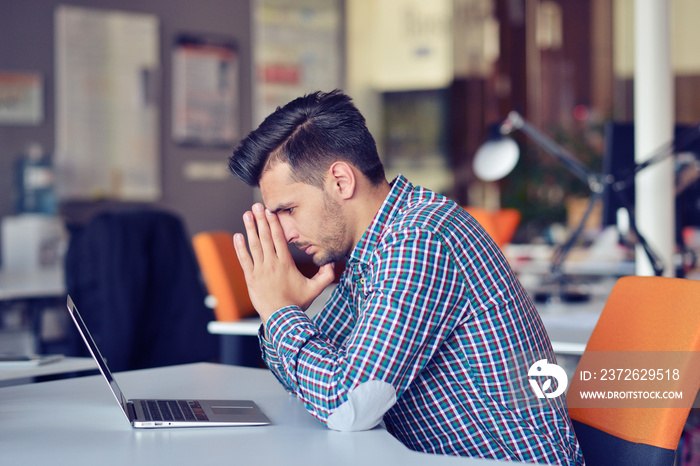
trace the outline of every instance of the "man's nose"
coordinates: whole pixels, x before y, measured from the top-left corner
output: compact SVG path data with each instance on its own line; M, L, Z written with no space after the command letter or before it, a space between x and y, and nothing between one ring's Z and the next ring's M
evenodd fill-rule
M298 236L296 229L290 219L286 218L280 218L280 224L284 232L285 238L288 243L292 243Z

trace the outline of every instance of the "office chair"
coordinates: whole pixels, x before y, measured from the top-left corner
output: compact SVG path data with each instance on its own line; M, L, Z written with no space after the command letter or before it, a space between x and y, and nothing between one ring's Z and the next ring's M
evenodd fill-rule
M521 213L516 208L502 208L492 213L498 230L498 244L502 245L509 244L512 240L521 221L522 217Z
M463 206L463 209L467 211L482 227L496 243L500 247L510 243L514 235L521 220L521 214L517 209L511 208L503 208L494 211L479 207L469 206Z
M197 233L193 238L192 242L204 281L210 297L215 299L213 304L216 320L230 322L257 315L249 296L243 272L233 245L233 236L230 232L218 231ZM262 360L258 342L256 337L245 335L222 335L220 341L220 359L223 363L256 367L264 366Z
M129 211L113 211L96 214L86 225L73 227L65 262L66 286L112 370L119 371L214 360L218 357L218 337L207 332L207 325L214 317L213 312L204 305L205 289L200 280L199 269L181 219L174 214L156 209L141 209ZM86 347L74 331L71 344L73 354L85 355Z
M700 372L693 362L700 350L700 281L675 278L629 276L618 280L592 333L567 392L569 413L587 465L673 465L676 450L693 401L700 385ZM600 400L581 400L580 391L590 389L590 380L582 380L581 371L598 366L608 358L643 358L652 367L654 355L676 360L681 376L668 390L683 390L685 402L658 407L640 407L642 402L624 407L617 401L615 407L601 407Z
M215 316L218 321L234 321L256 314L249 296L243 272L237 257L233 244L233 235L227 232L219 231L204 232L194 235L192 242L209 295L215 298Z

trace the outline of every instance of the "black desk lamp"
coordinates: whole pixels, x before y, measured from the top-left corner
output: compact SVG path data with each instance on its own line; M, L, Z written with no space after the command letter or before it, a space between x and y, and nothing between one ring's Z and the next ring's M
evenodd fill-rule
M593 172L569 152L529 123L518 112L511 112L499 128L499 137L488 141L478 149L474 159L473 169L476 176L483 181L493 181L503 178L513 170L517 162L519 155L516 142L506 136L516 130L521 131L532 139L547 152L565 165L568 170L588 185L592 194L582 218L564 243L555 250L551 265L551 274L560 285L563 281L563 263L582 232L585 224L592 211L596 201L602 198L606 190L615 195L628 214L630 227L637 241L643 248L657 276L663 275L664 264L637 228L634 212L634 207L624 194L624 190L632 183L636 174L647 167L672 155L677 147L682 147L700 136L697 126L677 140L672 141L659 149L647 161L635 165L634 170L626 178L619 180L611 174Z

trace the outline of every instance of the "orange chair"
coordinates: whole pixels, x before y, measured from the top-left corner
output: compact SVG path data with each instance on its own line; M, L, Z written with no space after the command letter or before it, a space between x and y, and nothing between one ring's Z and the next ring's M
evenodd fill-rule
M233 237L231 233L220 231L197 233L193 238L193 245L204 279L209 295L216 299L215 310L215 316L218 321L234 321L256 314L250 299L242 270L233 245Z
M697 364L700 348L700 281L676 278L631 276L619 279L609 297L583 354L567 392L569 412L587 464L636 465L672 465L681 434L693 402L700 386L700 371ZM647 402L621 401L613 400L608 407L599 400L584 400L580 393L595 388L615 390L619 387L648 389L653 386L651 381L641 379L615 382L601 379L610 377L609 369L628 369L635 364L656 370L661 369L663 377L678 368L678 380L668 376L662 383L663 390L683 391L684 402L665 401L653 406Z
M510 243L516 231L521 219L521 214L517 209L511 208L505 208L494 211L479 207L469 206L462 206L482 227L496 243L500 247Z
M516 208L503 208L493 213L495 223L498 230L498 245L504 245L510 243L513 238L521 221L522 217L521 213Z

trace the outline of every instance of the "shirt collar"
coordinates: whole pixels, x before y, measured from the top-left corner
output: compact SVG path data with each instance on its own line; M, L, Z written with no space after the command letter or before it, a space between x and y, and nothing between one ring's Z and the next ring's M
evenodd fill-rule
M355 262L362 262L369 263L371 255L387 225L389 225L397 215L404 204L410 193L413 189L413 185L402 175L399 174L391 183L391 189L367 230L365 231L360 240L350 254L348 260L348 264Z

